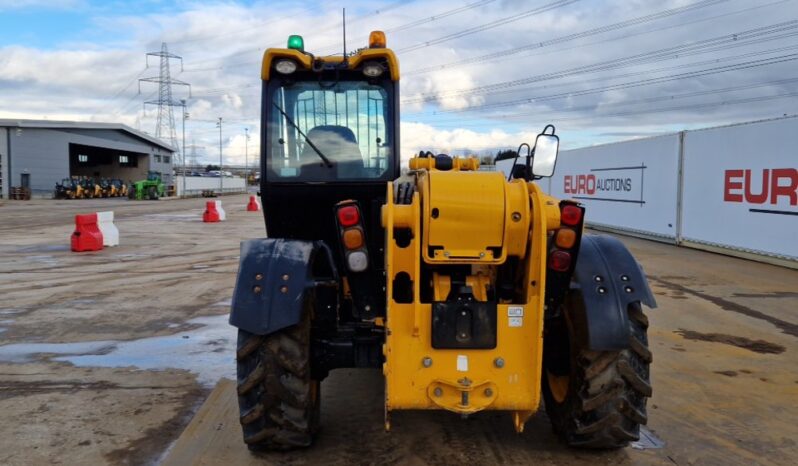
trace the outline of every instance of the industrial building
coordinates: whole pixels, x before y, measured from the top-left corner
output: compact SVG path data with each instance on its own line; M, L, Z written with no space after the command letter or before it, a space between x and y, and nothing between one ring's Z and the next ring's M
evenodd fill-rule
M56 183L73 176L84 176L98 178L117 178L126 181L134 181L147 178L148 171L158 172L167 186L172 184L174 148L158 139L120 123L71 122L65 121L0 119L0 198L8 199L11 187L28 187L36 198L50 196Z

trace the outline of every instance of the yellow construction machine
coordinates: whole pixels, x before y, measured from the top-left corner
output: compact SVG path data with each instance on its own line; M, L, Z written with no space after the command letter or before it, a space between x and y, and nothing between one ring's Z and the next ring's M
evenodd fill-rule
M409 171L401 175L399 151L399 65L382 32L372 32L367 47L348 55L319 58L306 51L301 36L290 36L287 49L267 49L262 62L261 195L268 238L244 241L229 322L239 329L237 359L239 405L245 443L252 449L285 449L310 445L319 423L320 383L333 369L351 367L380 369L385 377L385 429L391 429L390 415L399 410L440 409L466 416L485 410L505 411L518 433L543 401L556 433L571 446L617 449L638 438L651 392L646 318L640 305L656 306L640 266L617 238L584 234L585 208L577 202L549 197L534 180L553 175L560 140L550 124L517 157L509 178L496 171L480 171L478 160L424 152L409 160Z

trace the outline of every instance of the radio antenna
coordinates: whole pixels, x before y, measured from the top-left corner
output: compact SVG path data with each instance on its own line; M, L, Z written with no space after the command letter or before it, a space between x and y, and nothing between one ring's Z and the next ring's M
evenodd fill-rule
M348 61L347 60L346 43L346 19L345 8L343 8L343 52L344 62Z

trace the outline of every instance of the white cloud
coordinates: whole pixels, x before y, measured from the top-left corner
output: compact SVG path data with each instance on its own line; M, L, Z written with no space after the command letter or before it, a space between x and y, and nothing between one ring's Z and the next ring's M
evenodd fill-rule
M465 129L442 130L423 123L401 123L401 155L403 162L422 151L430 151L434 153L443 153L459 155L480 154L486 152L494 152L499 148L516 148L523 142L533 144L536 133L527 131L515 133L509 133L496 129L481 131Z
M768 48L798 46L794 37L732 49L544 81L527 86L509 86L490 93L468 93L467 89L525 78L634 55L784 21L783 9L795 7L795 0L757 8L773 1L732 0L686 14L535 49L534 44L691 3L686 0L608 0L583 2L411 52L398 52L403 73L532 44L530 50L501 58L429 73L404 75L401 82L402 98L464 90L457 95L440 96L430 104L403 104L402 156L423 149L450 151L454 149L490 150L529 141L544 124L554 121L566 147L691 126L750 120L795 111L795 99L655 113L644 112L666 107L670 102L638 103L643 99L764 82L795 76L796 62L578 96L579 92L612 84L698 69L689 63L750 52L766 58ZM219 116L225 118L225 144L231 160L243 162L243 127L251 128L250 152L256 153L260 102L259 63L264 47L282 45L289 34L302 33L308 50L334 52L340 49L340 11L336 3L260 2L248 5L231 1L208 4L189 2L179 4L177 12L124 16L107 7L92 19L85 43L68 42L46 50L20 43L0 47L0 117L120 121L154 133L154 108L142 114L142 100L156 97L157 84L145 83L139 96L137 78L158 75L157 57L150 57L150 69L144 69L144 53L159 50L162 41L168 42L170 51L184 57L185 71L181 73L178 61L171 61L172 77L192 83L187 131L199 146L219 147L213 123ZM397 51L530 9L530 1L500 0L453 16L388 33L388 44ZM362 0L349 5L348 49L363 46L370 30L393 28L464 5L454 0L409 3L374 14L380 6ZM798 91L796 82L725 94L708 94L678 100L679 104L722 102L731 98ZM84 1L0 1L0 9L81 7ZM570 97L516 104L475 111L434 114L430 113L561 94L573 93ZM175 99L186 97L185 89L174 87ZM652 68L679 67L667 72L651 73ZM180 110L175 108L178 126Z

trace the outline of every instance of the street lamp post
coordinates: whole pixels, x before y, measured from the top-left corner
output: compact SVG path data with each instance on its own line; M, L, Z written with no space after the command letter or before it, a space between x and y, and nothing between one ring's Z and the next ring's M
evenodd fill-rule
M248 176L249 172L248 163L248 140L249 142L248 128L245 128L245 190L249 189L248 188Z
M182 130L182 195L185 199L186 195L186 162L185 129L185 125L187 118L188 120L189 115L186 111L186 100L181 98L182 109L183 107Z
M220 179L220 196L223 195L223 180L224 176L223 167L223 160L222 137L222 117L218 118L217 126L219 129L219 152L220 161L219 165Z

